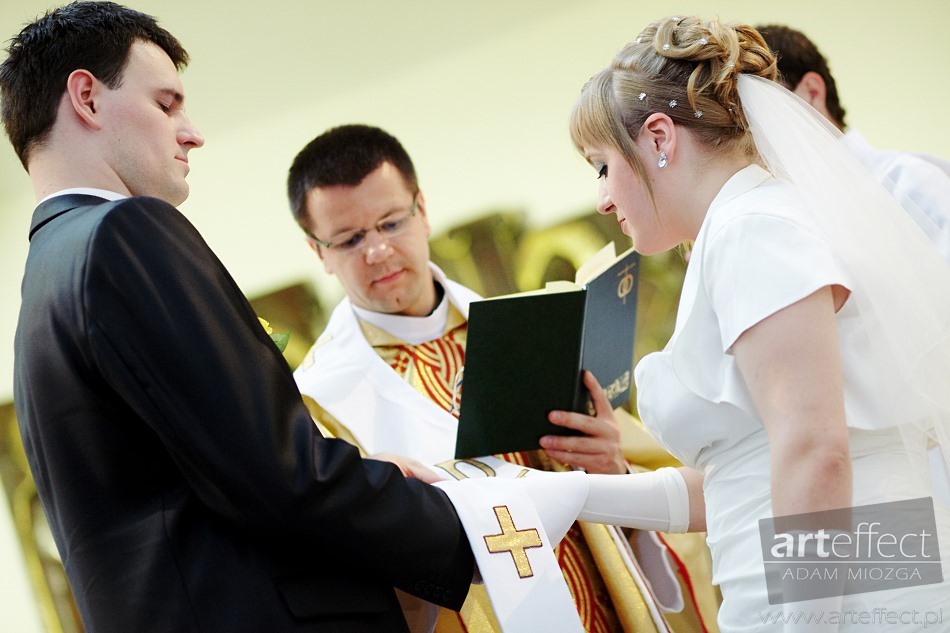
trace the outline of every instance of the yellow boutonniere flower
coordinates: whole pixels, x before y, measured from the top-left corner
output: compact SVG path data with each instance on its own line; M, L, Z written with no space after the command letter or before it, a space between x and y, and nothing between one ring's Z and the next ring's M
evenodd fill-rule
M287 346L290 336L290 332L277 333L275 334L268 321L258 316L259 320L264 329L281 352L282 354Z
M272 334L273 330L270 325L268 321L260 317L258 317L259 321L263 327L264 329L268 334Z

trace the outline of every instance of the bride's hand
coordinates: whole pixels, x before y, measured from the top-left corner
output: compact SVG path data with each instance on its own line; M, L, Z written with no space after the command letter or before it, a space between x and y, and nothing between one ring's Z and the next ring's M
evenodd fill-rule
M584 372L584 383L590 392L595 411L595 416L564 411L552 411L549 415L549 421L556 425L582 432L582 436L547 435L540 438L540 444L551 458L594 474L622 474L628 472L627 465L620 446L620 431L608 398L595 377L589 370Z

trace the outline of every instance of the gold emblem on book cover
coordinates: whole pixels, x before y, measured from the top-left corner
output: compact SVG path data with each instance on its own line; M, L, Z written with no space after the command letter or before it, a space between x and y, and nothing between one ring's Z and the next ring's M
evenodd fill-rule
M625 266L618 274L620 278L617 288L617 295L623 302L625 306L627 296L634 290L636 280L631 271L636 269L637 263L635 262Z

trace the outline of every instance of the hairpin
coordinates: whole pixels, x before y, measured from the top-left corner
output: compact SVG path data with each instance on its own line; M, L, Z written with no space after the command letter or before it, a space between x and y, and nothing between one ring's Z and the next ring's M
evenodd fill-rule
M636 43L639 44L641 43L643 38L642 37L638 37L636 40Z
M662 50L667 51L670 49L670 44L666 43L662 45Z
M695 118L699 119L700 118L703 116L703 112L701 111L694 111L694 114Z
M672 22L677 23L681 21L683 19L680 17L672 17L671 20Z
M708 40L704 37L698 40L698 43L703 46L707 45L708 44Z
M647 97L647 94L645 92L641 92L638 97L639 100L642 101Z
M677 100L674 99L669 101L669 107L671 108L675 108L678 104Z

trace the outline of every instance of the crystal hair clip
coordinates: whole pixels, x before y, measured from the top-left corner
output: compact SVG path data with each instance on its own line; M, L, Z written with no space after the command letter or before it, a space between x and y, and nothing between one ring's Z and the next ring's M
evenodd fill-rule
M669 106L670 108L674 108L678 105L678 101L674 99L669 101Z
M702 117L703 116L703 112L701 111L694 111L694 117L698 119Z
M700 45L704 46L708 44L708 40L704 37L699 39L698 42Z
M666 43L662 45L662 50L666 51L670 50L670 44Z
M641 92L638 97L639 100L642 101L647 97L647 94L645 92Z

